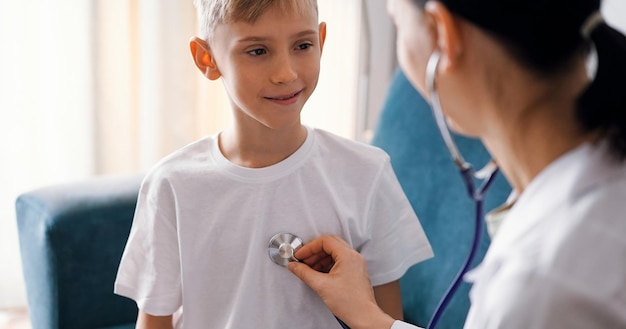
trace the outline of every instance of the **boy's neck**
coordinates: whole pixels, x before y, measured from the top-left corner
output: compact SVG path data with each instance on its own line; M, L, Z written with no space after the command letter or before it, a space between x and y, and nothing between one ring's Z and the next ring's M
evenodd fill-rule
M307 130L305 126L298 124L285 129L272 129L264 126L253 129L246 128L236 125L220 133L218 143L222 154L231 162L242 167L255 168L261 168L270 166L282 161L297 151L307 138Z

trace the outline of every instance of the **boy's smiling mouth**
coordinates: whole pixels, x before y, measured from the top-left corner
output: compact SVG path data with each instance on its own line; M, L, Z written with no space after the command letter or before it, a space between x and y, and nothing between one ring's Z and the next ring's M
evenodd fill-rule
M281 95L269 97L263 97L266 99L277 103L284 104L291 104L297 100L299 95L302 93L303 89L301 89L296 92L288 94Z
M287 100L295 97L299 95L302 91L303 90L301 90L288 94L282 95L269 97L265 97L266 99L273 100Z

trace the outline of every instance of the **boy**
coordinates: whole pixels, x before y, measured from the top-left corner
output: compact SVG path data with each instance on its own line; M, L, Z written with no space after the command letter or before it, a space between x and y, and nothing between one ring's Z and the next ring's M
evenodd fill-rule
M286 269L271 262L267 250L270 238L279 232L293 232L308 241L322 234L336 234L348 241L368 259L374 291L381 307L398 318L402 317L398 279L412 265L433 255L423 231L399 185L385 153L371 146L347 140L300 124L300 112L318 82L320 58L326 34L325 23L318 24L317 0L196 0L202 35L189 41L193 58L200 71L211 80L221 79L229 96L234 117L234 125L216 135L203 138L166 157L149 172L142 185L132 229L120 266L115 286L115 293L134 299L140 310L136 328L172 328L172 314L184 307L178 328L340 328L339 324L317 296Z

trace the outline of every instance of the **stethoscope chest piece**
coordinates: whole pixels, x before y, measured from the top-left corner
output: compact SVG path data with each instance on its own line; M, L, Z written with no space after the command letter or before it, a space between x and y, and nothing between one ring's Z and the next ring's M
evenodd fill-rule
M286 266L290 261L299 261L294 255L298 249L302 247L303 243L301 239L295 235L290 233L278 233L271 238L269 243L268 250L269 256L272 260L275 263L282 266Z

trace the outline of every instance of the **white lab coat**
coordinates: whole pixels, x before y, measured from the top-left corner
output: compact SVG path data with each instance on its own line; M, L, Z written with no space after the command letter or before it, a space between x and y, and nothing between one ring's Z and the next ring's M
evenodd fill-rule
M596 328L626 328L626 164L615 161L608 152L606 142L595 145L586 144L564 155L544 169L529 185L512 208L493 241L482 263L465 277L474 284L470 292L471 306L465 325L465 329ZM397 329L414 327L397 321L392 328Z

